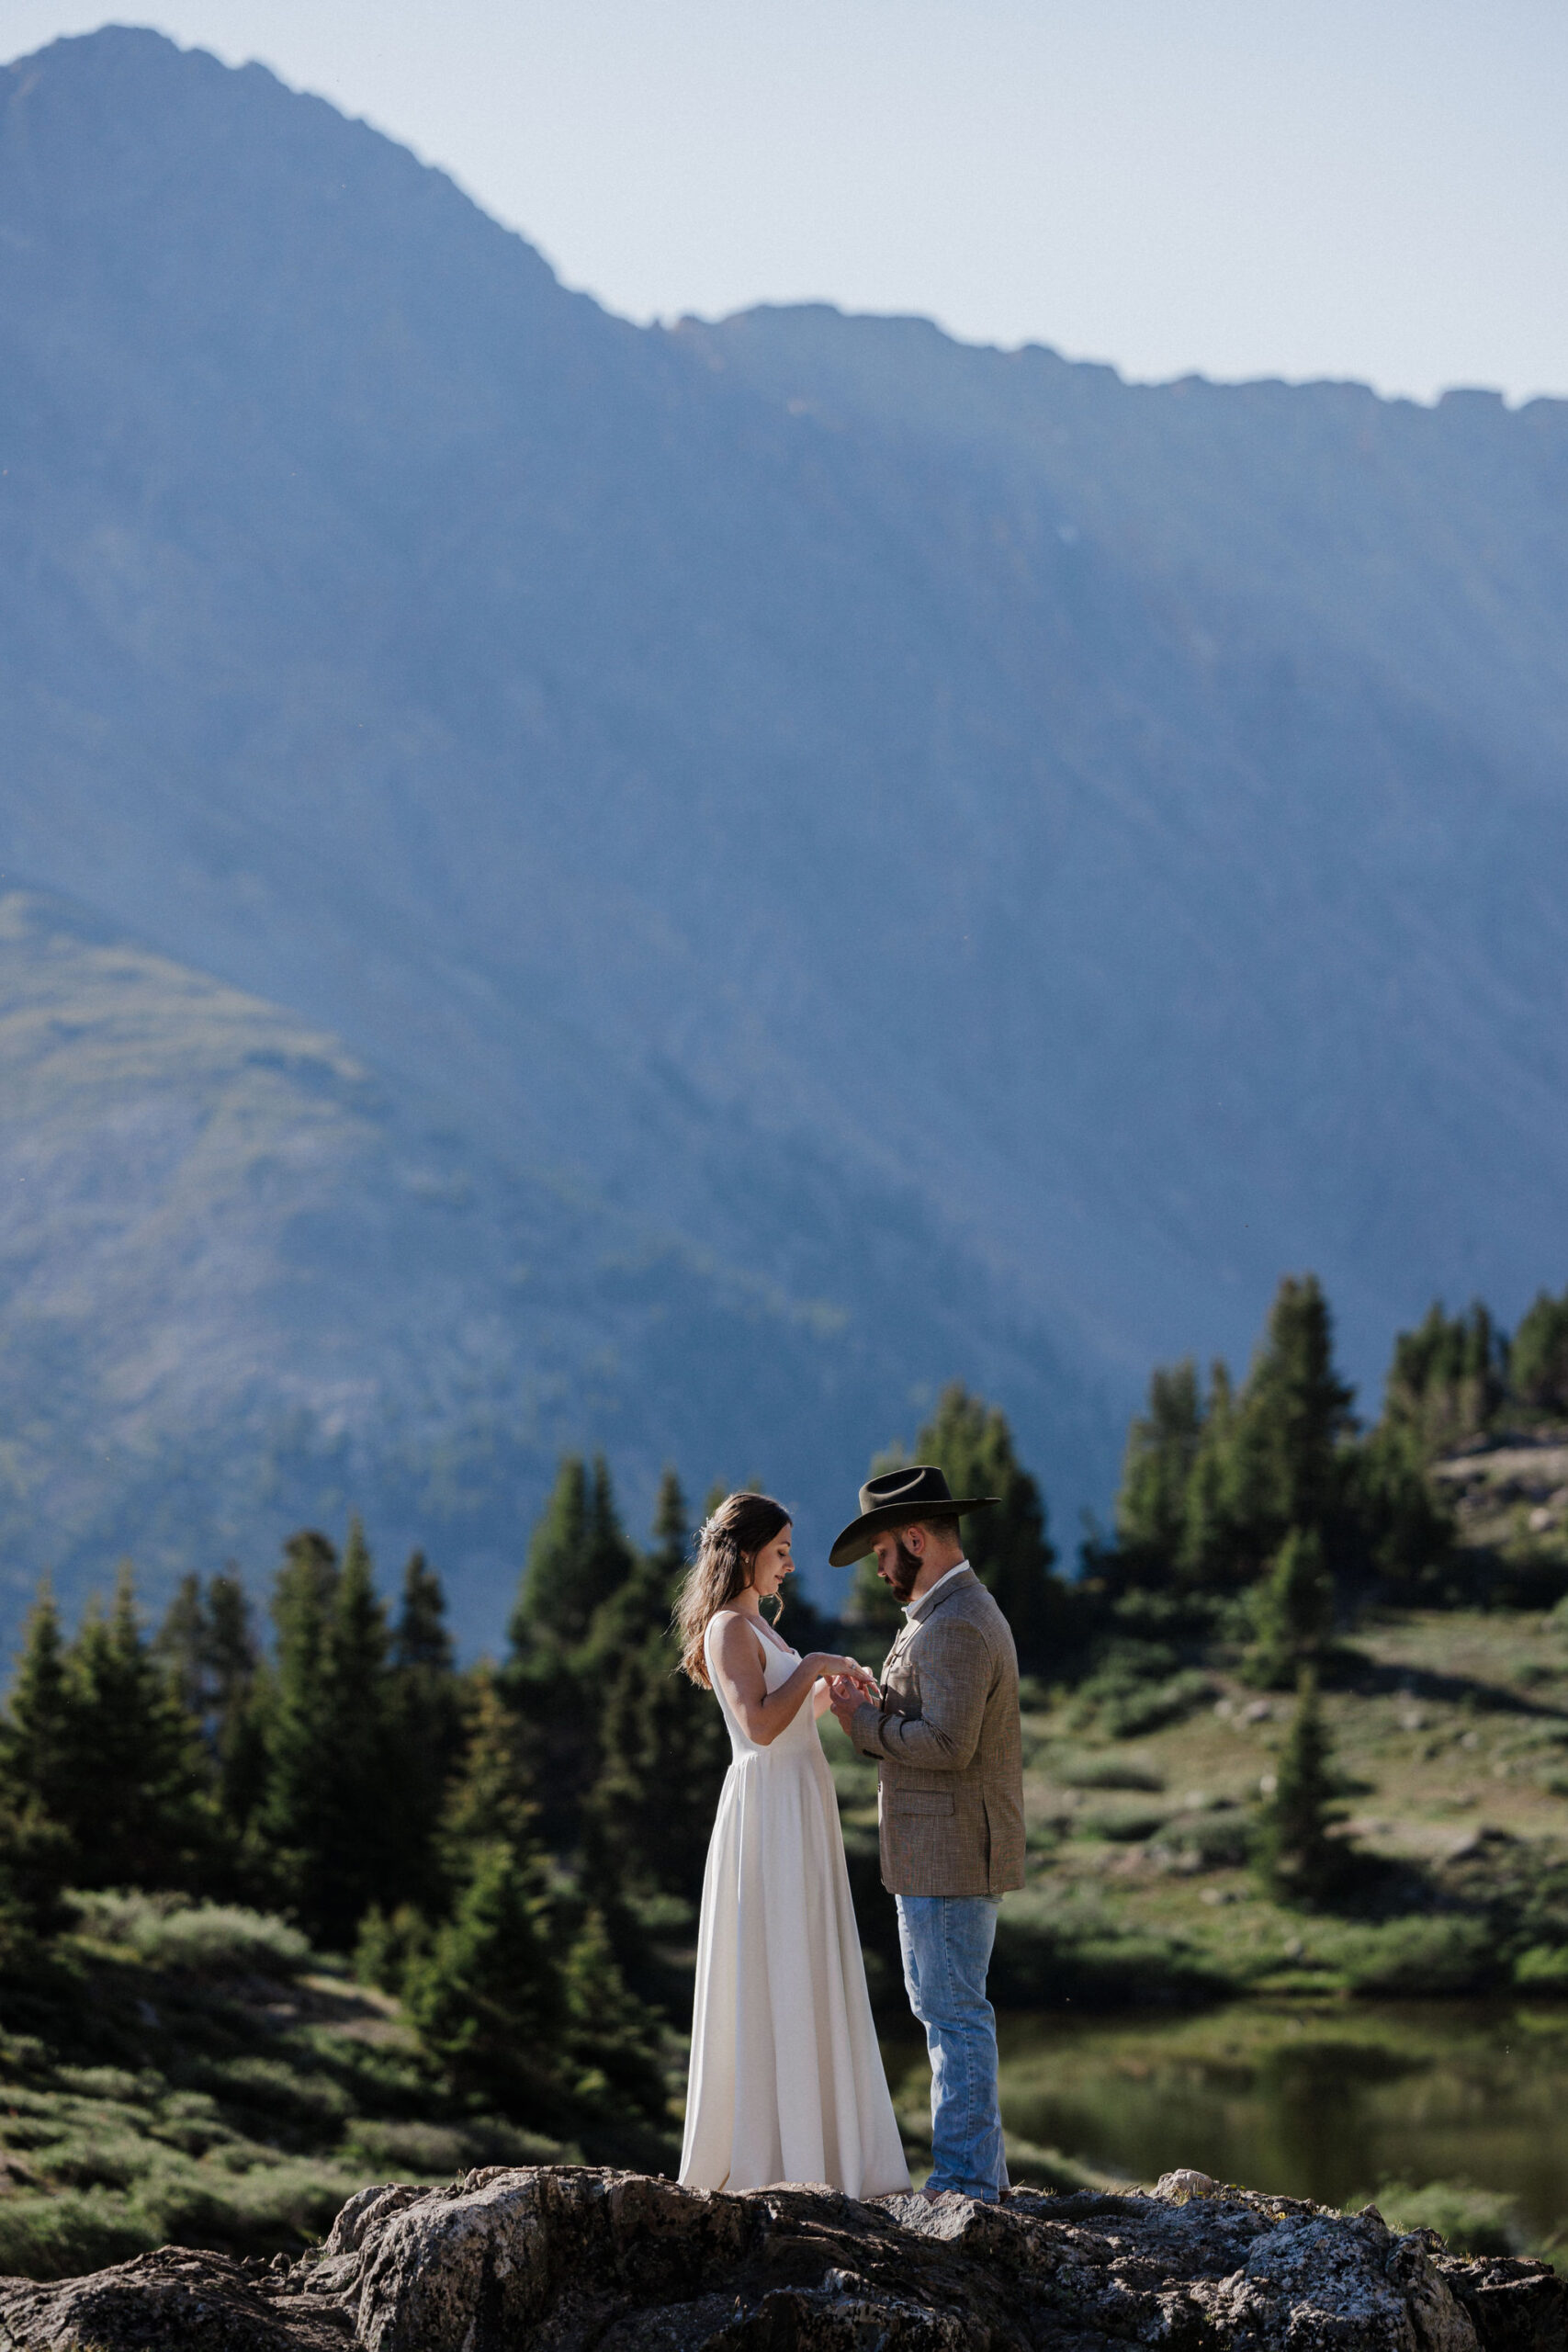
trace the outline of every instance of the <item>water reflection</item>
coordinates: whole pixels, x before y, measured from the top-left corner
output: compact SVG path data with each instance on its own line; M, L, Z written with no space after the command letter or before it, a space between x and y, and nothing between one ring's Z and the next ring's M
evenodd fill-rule
M1337 2205L1390 2181L1463 2180L1516 2199L1533 2236L1546 2236L1568 2216L1568 2009L1507 2005L1293 2003L1284 2006L1253 2003L1190 2018L1078 2020L1058 2013L1003 2020L1002 2105L1009 2131L1132 2179L1151 2180L1176 2165L1190 2165L1224 2179Z

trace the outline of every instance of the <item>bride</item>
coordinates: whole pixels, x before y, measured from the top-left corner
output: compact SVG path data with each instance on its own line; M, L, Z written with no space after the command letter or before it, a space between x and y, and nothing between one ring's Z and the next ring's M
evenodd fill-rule
M702 1902L691 2061L680 2181L685 2186L739 2191L783 2183L823 2183L859 2198L908 2189L910 2185L873 2025L832 1781L816 1724L829 1700L824 1676L851 1675L875 1696L876 1685L855 1659L815 1651L803 1658L764 1622L760 1609L793 1570L790 1519L779 1504L759 1494L732 1493L705 1522L677 1609L685 1673L717 1695L733 1747L707 1858Z

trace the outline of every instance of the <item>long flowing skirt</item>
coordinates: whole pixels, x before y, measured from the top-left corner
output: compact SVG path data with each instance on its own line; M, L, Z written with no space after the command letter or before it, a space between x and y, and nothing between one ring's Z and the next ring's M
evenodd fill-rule
M908 2177L873 2023L831 1776L812 1723L808 1742L786 1736L773 1748L742 1755L731 1766L721 1795L705 1875L684 2143L680 2178L687 2186L740 2190L784 2183L821 2183L861 2198L908 2188Z

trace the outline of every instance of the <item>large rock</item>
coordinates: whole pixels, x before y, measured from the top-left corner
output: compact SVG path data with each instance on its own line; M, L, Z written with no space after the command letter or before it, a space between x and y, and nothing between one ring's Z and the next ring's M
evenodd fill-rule
M1564 2352L1562 2282L1543 2264L1450 2257L1430 2232L1396 2236L1371 2207L1358 2218L1173 2173L1152 2193L1011 2194L999 2207L906 2197L860 2203L821 2189L781 2188L738 2196L686 2191L660 2177L574 2167L478 2170L452 2188L375 2187L344 2206L321 2252L288 2270L170 2249L78 2281L0 2285L0 2352L321 2352L352 2344L378 2352L1103 2352L1129 2345L1201 2352Z

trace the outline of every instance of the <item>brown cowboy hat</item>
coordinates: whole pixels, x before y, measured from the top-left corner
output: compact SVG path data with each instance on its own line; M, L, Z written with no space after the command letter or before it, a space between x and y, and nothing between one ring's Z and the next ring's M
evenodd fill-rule
M829 1564L836 1567L853 1564L872 1549L872 1538L881 1530L916 1523L935 1517L958 1516L998 1504L998 1497L953 1498L942 1470L929 1465L912 1465L871 1478L860 1490L861 1515L841 1532L829 1551Z

